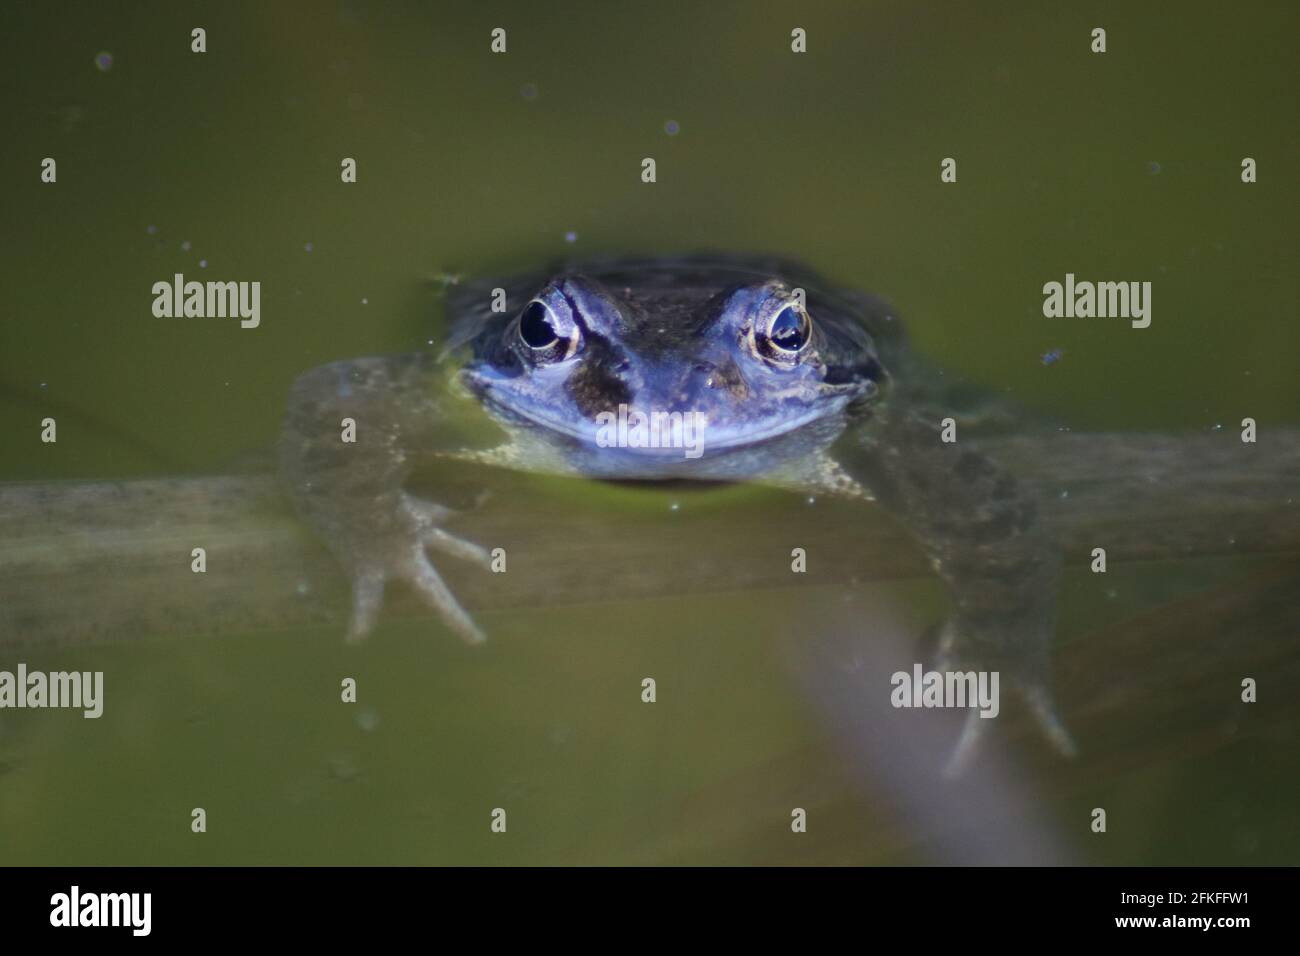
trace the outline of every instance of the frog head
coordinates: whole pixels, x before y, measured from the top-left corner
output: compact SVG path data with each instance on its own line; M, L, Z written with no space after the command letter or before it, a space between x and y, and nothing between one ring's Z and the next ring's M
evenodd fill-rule
M693 259L629 262L565 269L528 286L511 312L471 313L458 330L472 352L461 371L461 380L499 422L582 458L584 471L629 477L654 477L684 472L694 460L770 458L778 447L791 454L829 443L842 430L849 407L860 408L876 399L887 378L872 338L849 304L803 286L773 270L736 263Z

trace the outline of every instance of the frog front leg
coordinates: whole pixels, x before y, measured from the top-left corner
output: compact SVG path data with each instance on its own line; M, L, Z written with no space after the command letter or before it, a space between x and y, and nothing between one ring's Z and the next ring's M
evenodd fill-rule
M467 643L480 644L486 637L456 599L427 555L427 548L488 567L490 558L482 547L454 536L441 527L452 512L443 506L414 497L403 486L417 460L438 450L443 414L434 389L434 358L421 354L340 361L311 370L300 377L291 389L280 445L281 472L297 510L340 561L352 583L352 610L347 632L349 642L361 641L373 628L382 607L386 584L404 581Z
M951 595L955 609L940 634L939 669L999 671L1000 682L1017 690L1047 737L1062 754L1073 755L1076 747L1057 712L1051 690L1050 653L1054 633L1057 586L1061 565L1059 547L1041 523L1036 501L1006 470L979 452L956 442L942 442L940 418L894 408L885 408L843 439L835 454L846 471L900 519L928 553ZM947 768L958 773L974 753L975 745L988 724L973 708Z

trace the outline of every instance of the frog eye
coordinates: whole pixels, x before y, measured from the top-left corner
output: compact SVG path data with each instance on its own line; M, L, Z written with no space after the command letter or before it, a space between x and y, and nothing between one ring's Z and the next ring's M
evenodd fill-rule
M801 310L795 305L791 304L784 307L773 316L767 329L767 339L777 349L783 352L796 353L809 341L811 330L811 323L807 313Z
M576 350L581 338L580 331L570 316L563 316L542 299L532 299L524 309L518 320L518 337L533 359L545 362L561 361L571 356Z
M798 363L812 336L811 317L797 302L787 301L778 304L765 316L760 315L756 321L753 333L753 347L760 356L774 364L782 366L791 366Z
M520 336L526 345L533 349L545 349L558 341L559 337L555 329L555 323L549 309L544 303L534 300L524 310L520 319Z

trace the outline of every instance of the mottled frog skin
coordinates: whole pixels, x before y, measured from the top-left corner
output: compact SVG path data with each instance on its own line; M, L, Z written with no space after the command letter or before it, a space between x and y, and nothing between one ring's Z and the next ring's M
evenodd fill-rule
M961 415L935 386L937 377L909 352L900 324L880 299L831 286L796 261L714 256L576 262L533 274L461 284L448 290L451 334L442 355L418 354L339 361L305 373L293 386L281 448L282 470L299 511L340 560L353 582L353 609L347 638L358 641L371 631L380 613L386 581L400 580L413 587L459 636L474 644L485 636L444 583L428 553L488 564L486 551L443 530L449 510L403 489L414 468L429 458L465 458L491 466L602 479L759 482L802 491L876 500L902 520L929 554L952 596L955 611L943 630L938 668L998 670L1029 706L1050 740L1066 754L1074 748L1053 707L1048 670L1060 553L1038 522L1036 505L997 464L956 442L941 442L941 420ZM688 458L680 448L604 447L600 416L622 406L631 414L679 413L703 416L701 454ZM505 440L493 450L459 448L443 427L450 402L476 400L500 426ZM983 723L972 713L955 758L965 760ZM341 442L340 421L357 421L357 443ZM456 362L455 388L442 387L448 362ZM506 311L493 311L494 289L505 290Z

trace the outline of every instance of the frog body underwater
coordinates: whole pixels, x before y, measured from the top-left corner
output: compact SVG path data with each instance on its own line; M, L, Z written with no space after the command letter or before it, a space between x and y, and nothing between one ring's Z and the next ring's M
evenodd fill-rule
M338 557L353 582L353 608L347 638L358 641L372 629L381 609L386 581L401 580L414 588L464 640L478 644L485 636L452 595L428 555L429 550L488 565L485 550L444 530L448 508L408 493L403 486L421 459L456 458L490 466L609 480L686 480L764 483L798 491L876 500L900 519L926 550L953 597L954 612L941 633L939 667L998 671L1020 694L1053 744L1068 755L1074 747L1051 702L1049 665L1060 554L1038 521L1035 503L1003 469L977 452L941 440L941 420L951 414L883 301L831 286L799 263L777 258L692 257L590 261L506 280L462 284L448 291L451 332L444 353L364 358L333 363L308 372L293 386L281 446L282 471L300 513ZM500 425L506 440L494 449L466 450L441 428L456 391L477 402ZM972 711L952 766L967 759L982 728ZM438 388L452 357L460 358L456 390ZM358 442L340 442L340 421L357 422ZM695 441L682 442L688 423L696 428ZM627 441L629 421L640 439Z

